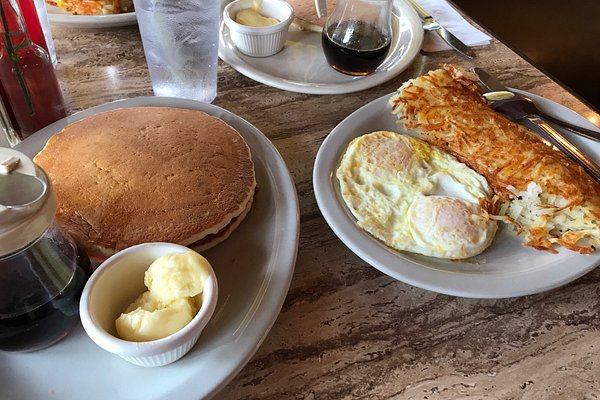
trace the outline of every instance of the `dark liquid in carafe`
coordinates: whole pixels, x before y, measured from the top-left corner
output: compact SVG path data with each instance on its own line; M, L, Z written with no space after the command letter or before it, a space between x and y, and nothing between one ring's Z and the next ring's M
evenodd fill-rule
M344 21L338 24L332 24L323 31L322 38L322 45L324 53L329 65L340 72L350 75L366 75L372 73L384 60L389 50L391 42L389 38L382 34L382 32L373 25L360 21ZM334 38L342 37L343 44ZM346 32L343 36L338 32Z
M47 239L42 239L22 256L15 258L10 267L0 269L0 279L8 279L4 282L14 282L14 287L0 294L0 351L34 351L49 346L67 335L79 320L79 301L84 286L91 272L90 261L84 251L78 246L74 255L53 254L52 245ZM45 269L51 271L47 275L36 272L31 263L45 263Z

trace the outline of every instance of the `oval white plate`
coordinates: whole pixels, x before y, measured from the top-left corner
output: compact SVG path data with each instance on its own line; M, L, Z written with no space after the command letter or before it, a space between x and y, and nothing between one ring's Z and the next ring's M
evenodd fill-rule
M245 56L236 49L231 39L229 30L225 24L221 24L219 51L219 57L245 76L267 85L288 91L312 94L338 94L358 91L374 87L395 77L408 67L420 50L423 39L423 31L420 19L414 10L403 0L395 0L392 19L393 35L390 52L378 70L368 76L356 77L346 75L333 70L327 63L321 47L321 34L290 28L284 50L272 56L261 58ZM221 0L224 5L228 0Z
M521 246L521 240L501 225L492 245L483 254L462 262L445 260L392 250L357 226L354 218L346 207L339 190L339 185L335 173L340 159L348 144L353 138L373 131L384 130L405 132L391 113L388 101L391 94L375 100L354 112L340 123L327 137L318 151L313 172L313 182L316 199L323 216L337 236L356 254L369 264L392 277L415 286L433 291L456 296L479 298L500 298L520 296L545 291L567 283L595 268L600 262L600 249L590 256L581 255L562 249L555 255ZM558 104L530 93L522 92L532 98L544 111L578 125L594 129L594 125L572 111ZM575 143L600 163L600 144L589 140L565 133Z
M294 269L298 243L299 225L299 209L294 185L284 161L271 142L254 126L232 113L213 105L180 99L153 97L143 97L112 102L74 114L45 128L19 145L18 149L31 156L39 151L51 135L59 131L67 124L96 113L113 109L138 106L166 106L201 110L222 119L239 131L250 147L255 165L258 188L253 205L247 217L227 240L203 254L211 263L219 281L219 300L214 315L195 346L185 357L170 365L158 368L146 368L135 366L95 345L87 336L80 325L67 337L52 347L33 353L0 353L0 385L2 398L17 399L141 399L145 400L180 399L197 399L212 396L241 370L258 348L277 317L287 293Z
M49 20L52 25L76 28L109 28L127 26L133 25L137 23L135 12L131 12L119 14L99 15L74 15L58 7L47 4L46 6Z

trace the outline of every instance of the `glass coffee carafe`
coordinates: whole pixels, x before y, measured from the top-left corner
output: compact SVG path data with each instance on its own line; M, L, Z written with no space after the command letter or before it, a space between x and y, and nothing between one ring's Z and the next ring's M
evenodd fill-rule
M350 75L366 75L375 71L385 59L390 48L392 35L391 22L392 0L337 0L336 6L326 22L322 35L322 45L328 64L339 72Z
M26 156L15 150L0 147L0 351L33 351L47 347L66 336L79 321L78 307L81 293L90 273L90 262L87 256L69 235L55 223L57 204L50 183L45 174Z

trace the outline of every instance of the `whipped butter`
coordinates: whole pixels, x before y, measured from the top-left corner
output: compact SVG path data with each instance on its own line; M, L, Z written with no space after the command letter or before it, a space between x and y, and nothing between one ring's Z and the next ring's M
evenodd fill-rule
M176 332L185 326L193 319L201 305L201 297L204 287L204 283L209 275L210 264L204 257L194 251L190 250L184 253L175 253L159 257L153 262L145 273L144 282L148 290L140 295L117 319L115 323L118 335L121 339L138 342L155 340L163 338Z
M238 11L235 17L235 22L243 25L255 27L261 27L274 25L280 22L272 17L267 17L261 14L257 8L249 8Z

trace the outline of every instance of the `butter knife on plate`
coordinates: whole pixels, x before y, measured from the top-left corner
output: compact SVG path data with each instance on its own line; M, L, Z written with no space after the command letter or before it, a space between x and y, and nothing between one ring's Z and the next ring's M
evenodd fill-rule
M424 9L414 0L408 0L408 2L415 10L421 19L423 24L423 29L427 31L434 31L447 43L454 49L463 55L469 58L474 58L476 53L454 35L441 25Z
M580 164L585 171L595 180L600 183L600 166L593 160L573 144L562 134L553 127L544 117L546 115L539 115L536 113L515 113L514 109L502 107L510 101L529 101L528 99L508 89L494 77L489 74L485 71L479 68L475 68L474 71L478 76L481 83L489 92L483 94L491 108L503 114L512 120L519 123L523 123L540 135L544 139L553 145L574 161Z

